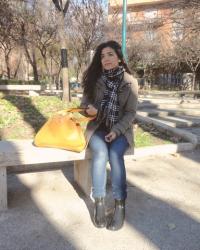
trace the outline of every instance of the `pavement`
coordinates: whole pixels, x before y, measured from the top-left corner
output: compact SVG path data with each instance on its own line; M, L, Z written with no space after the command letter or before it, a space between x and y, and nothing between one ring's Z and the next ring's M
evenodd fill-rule
M71 162L68 167L63 168L61 163L57 163L54 170L43 171L42 166L38 172L8 174L8 210L0 214L0 250L95 250L195 250L200 250L200 201L199 197L200 189L200 150L199 146L195 150L177 153L171 151L165 154L160 154L162 150L157 147L156 153L150 155L146 154L137 158L126 157L128 196L126 204L126 217L124 226L121 230L114 232L109 231L105 228L101 229L96 228L92 222L93 203L90 198L85 196L73 180L73 167ZM106 202L108 219L113 205L111 185L109 176L110 172L108 167L108 180ZM157 106L160 101L156 100ZM198 104L196 109L198 113Z
M125 225L121 230L114 232L109 231L105 228L101 229L96 228L91 220L94 203L81 192L73 181L73 168L71 163L68 168L51 171L45 171L15 174L8 174L8 210L0 214L0 250L7 250L92 250L155 250L159 249L166 250L200 250L200 201L199 197L200 189L200 148L193 151L170 155L160 156L150 156L137 159L126 159L128 191ZM110 179L108 180L106 203L108 216L113 206L113 200L111 190Z

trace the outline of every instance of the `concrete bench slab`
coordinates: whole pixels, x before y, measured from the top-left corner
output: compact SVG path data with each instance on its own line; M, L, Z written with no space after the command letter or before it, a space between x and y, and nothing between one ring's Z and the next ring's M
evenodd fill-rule
M7 207L7 175L6 171L8 166L15 166L30 165L46 163L65 162L74 161L74 176L75 180L78 184L83 190L86 194L90 194L90 186L91 186L89 173L90 159L90 153L85 151L78 153L60 149L48 148L41 148L33 146L32 140L13 140L11 141L0 141L0 210L5 210Z
M0 85L0 90L31 90L40 91L42 89L41 86L42 85Z
M7 85L0 85L0 91L28 91L29 93L29 95L38 95L37 91L38 92L40 92L42 89L41 85L13 85L9 84Z

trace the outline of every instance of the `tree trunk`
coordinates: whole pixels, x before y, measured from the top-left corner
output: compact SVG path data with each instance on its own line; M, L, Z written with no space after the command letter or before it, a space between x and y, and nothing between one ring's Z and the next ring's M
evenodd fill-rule
M195 90L196 88L196 72L192 72L193 77L192 82L192 90Z
M36 57L35 56L35 52L33 49L32 56L33 54L33 59L32 63L33 71L34 79L35 81L39 81L38 75L37 64Z
M78 82L79 76L81 69L82 64L81 64L79 60L78 65L76 71L76 77Z
M62 100L65 102L69 102L70 100L69 87L68 70L67 53L67 49L65 36L65 32L64 25L65 25L64 21L64 17L62 13L60 13L59 16L59 34L61 49L61 58L62 74L63 92Z
M32 49L32 59L30 53L27 46L26 42L23 42L23 44L25 51L27 57L29 62L30 62L31 65L33 70L34 80L37 81L39 80L38 77L37 63L35 55L35 51L36 50Z
M79 70L77 70L76 73L76 78L78 82L79 76Z
M13 77L16 78L21 62L22 58L22 53L20 53L19 58L16 69L15 70Z
M10 63L9 60L9 53L5 53L5 60L7 71L7 76L9 80L11 77Z
M46 52L45 54L41 52L41 56L42 55L45 67L47 76L48 76L49 86L49 87L52 92L53 88L53 79L52 74L49 69L46 56Z

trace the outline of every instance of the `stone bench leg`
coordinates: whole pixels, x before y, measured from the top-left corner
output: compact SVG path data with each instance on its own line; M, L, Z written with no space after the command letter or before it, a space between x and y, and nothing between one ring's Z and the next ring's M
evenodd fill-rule
M74 179L84 192L86 195L90 196L91 190L91 173L90 168L91 164L91 160L81 160L79 161L74 161Z
M0 211L6 210L7 208L7 176L6 167L0 167Z

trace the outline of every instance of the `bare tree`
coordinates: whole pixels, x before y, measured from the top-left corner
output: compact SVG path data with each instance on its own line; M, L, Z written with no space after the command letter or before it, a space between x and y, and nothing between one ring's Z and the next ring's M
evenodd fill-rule
M34 30L35 38L33 42L35 46L39 51L41 55L44 65L47 77L51 88L53 82L52 75L52 64L53 56L51 52L51 48L57 43L56 34L57 36L57 27L52 17L53 17L52 12L50 8L51 7L46 4L48 3L45 4L40 1L36 4L35 9L35 15L33 20L34 26L33 24Z
M128 50L129 60L129 64L131 68L134 72L143 71L145 79L148 81L148 85L153 85L153 78L154 72L164 68L164 64L166 68L168 60L169 48L166 52L165 44L161 41L163 41L162 34L157 30L164 24L164 18L156 18L154 19L144 19L138 20L133 19L132 22L128 23L128 30L129 34L127 46ZM162 59L165 58L165 60Z
M179 28L177 30L176 38L179 38L172 41L174 48L174 52L176 59L179 63L179 64L184 63L188 66L191 71L193 75L193 80L191 88L193 90L197 88L196 77L196 72L198 71L200 63L200 43L199 39L200 31L200 2L197 0L180 0L174 9L171 18L174 25Z
M11 77L10 57L12 51L16 46L16 45L13 39L13 34L15 29L15 25L14 21L13 14L8 1L6 0L4 0L0 2L0 49L2 50L4 55L7 72L7 76L9 80Z
M188 30L193 33L197 33L200 32L200 1L198 0L179 0L175 6L175 7L172 12L172 21L179 24L184 24L184 28Z
M58 89L62 89L62 86L60 84L60 78L61 66L60 49L58 46L57 42L56 44L55 44L49 48L48 53L50 62L51 72L53 73L51 73L53 80L54 84L55 83L57 91Z
M71 49L73 58L76 58L76 78L78 79L81 72L90 62L90 54L101 40L103 36L103 28L104 24L103 13L102 1L100 0L77 1L73 0L71 4L70 13L69 11L68 21L69 25L67 30L69 35L69 46Z
M190 36L188 39L188 37L181 41L182 42L177 42L174 49L176 57L179 62L185 62L192 72L193 76L193 79L191 89L193 90L198 88L196 80L196 73L199 68L200 64L200 42L198 37L194 36Z
M36 35L34 31L35 25L35 9L36 1L38 0L34 0L30 6L28 3L24 2L20 4L19 2L15 2L15 6L14 4L13 9L15 8L15 16L17 28L18 32L16 34L14 38L18 43L18 45L23 47L26 56L28 61L32 67L33 71L34 80L37 81L39 80L38 71L38 70L37 49L35 45L35 37Z
M122 16L121 11L122 13L122 8L118 7L117 9L113 9L112 12L111 12L110 8L109 11L107 19L103 28L104 35L109 39L118 41L120 44L121 40L122 24ZM129 32L129 28L127 23L127 29Z

